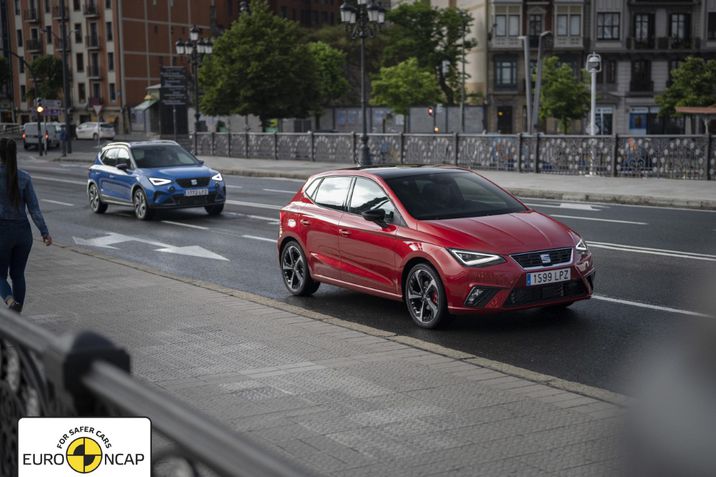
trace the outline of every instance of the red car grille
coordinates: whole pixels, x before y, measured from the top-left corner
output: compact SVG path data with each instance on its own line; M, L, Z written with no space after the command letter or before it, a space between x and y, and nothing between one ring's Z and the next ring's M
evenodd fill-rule
M557 249L524 253L511 255L512 258L516 261L524 268L531 268L557 265L570 262L572 255L572 248L564 248L562 249ZM542 255L549 255L550 260L549 264L542 261Z
M520 288L513 289L506 301L504 306L508 307L532 304L564 297L574 297L586 294L587 290L582 280L571 280L573 281L545 285Z

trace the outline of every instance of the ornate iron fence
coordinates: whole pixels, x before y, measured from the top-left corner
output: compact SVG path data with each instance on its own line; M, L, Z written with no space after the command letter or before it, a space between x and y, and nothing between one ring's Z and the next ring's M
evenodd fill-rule
M153 386L137 380L129 374L130 360L128 353L100 335L90 332L58 337L6 310L0 310L0 477L15 477L18 471L18 418L29 416L136 416L149 417L156 436L152 461L152 476L170 475L269 476L310 475L307 471L226 428L222 423L200 414L185 404Z
M453 164L480 170L531 172L569 175L592 174L605 176L646 177L681 179L712 180L716 172L716 142L709 136L688 135L672 136L603 136L559 135L437 134L381 134L371 133L368 144L374 164ZM359 135L352 133L199 133L197 155L214 155L228 157L355 163L360 149Z

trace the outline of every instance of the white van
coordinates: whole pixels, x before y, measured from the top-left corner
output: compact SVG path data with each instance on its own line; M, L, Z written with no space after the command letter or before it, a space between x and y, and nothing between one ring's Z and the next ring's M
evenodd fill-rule
M61 129L59 123L42 122L40 128L44 137L43 142L47 143L46 147L49 149L60 146L60 133ZM38 122L30 122L23 125L23 145L25 150L29 149L30 146L37 148L39 143L38 128Z

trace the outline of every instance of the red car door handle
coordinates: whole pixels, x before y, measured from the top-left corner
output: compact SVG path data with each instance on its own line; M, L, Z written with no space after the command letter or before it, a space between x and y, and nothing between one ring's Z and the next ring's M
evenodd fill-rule
M311 224L310 220L306 219L301 219L300 222L302 225L307 226Z
M339 233L343 236L350 236L351 232L349 230L343 229L339 229Z

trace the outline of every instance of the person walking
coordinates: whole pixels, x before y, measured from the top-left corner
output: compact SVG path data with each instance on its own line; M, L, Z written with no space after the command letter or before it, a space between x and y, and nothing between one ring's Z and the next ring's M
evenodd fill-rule
M28 212L41 234L45 245L51 245L52 241L39 206L32 184L30 174L17 168L17 153L15 141L2 138L0 142L0 294L6 306L17 313L22 312L26 291L24 272L33 242L32 233L27 215ZM8 274L13 286L8 284Z

